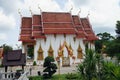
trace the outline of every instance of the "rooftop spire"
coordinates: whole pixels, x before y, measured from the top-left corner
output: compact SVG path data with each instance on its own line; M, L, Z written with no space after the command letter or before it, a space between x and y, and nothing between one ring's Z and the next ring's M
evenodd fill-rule
M20 17L22 17L22 15L20 11L20 9L18 9L18 14L19 12Z
M31 9L31 7L29 7L29 12L30 10L31 15L33 15L33 13Z
M73 9L73 8L72 4L71 7L69 11L71 13Z
M90 11L88 11L87 18L89 17L90 13Z
M78 16L81 12L81 7L78 12Z
M40 11L41 13L42 11L42 10L39 5L38 3L38 8Z

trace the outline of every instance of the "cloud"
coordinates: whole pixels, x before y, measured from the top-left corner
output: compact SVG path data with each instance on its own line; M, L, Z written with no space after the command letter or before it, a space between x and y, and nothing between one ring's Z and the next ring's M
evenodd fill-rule
M18 6L22 6L23 2L22 0L0 0L0 7L4 12L7 16L8 15L14 13L18 8Z
M69 8L71 4L72 6L73 4L73 9L72 13L75 14L77 14L80 8L81 8L81 11L80 16L82 17L86 17L88 13L89 10L90 14L89 18L95 32L99 32L101 31L100 28L102 29L106 28L106 32L111 32L109 33L114 34L115 25L117 20L120 20L119 16L120 17L119 13L120 15L120 4L119 6L120 1L118 0L110 0L112 1L106 0L84 0L86 1L82 0L70 0L66 3L66 7L69 6L69 7L65 9L71 9ZM109 30L107 29L108 27L109 29Z
M120 20L120 0L110 0L112 1L106 0L61 0L63 1L59 0L0 0L0 39L1 37L1 32L2 34L2 40L7 38L6 42L14 44L18 43L17 42L17 38L19 34L20 22L20 17L18 13L18 9L20 8L21 10L22 16L31 16L29 9L30 6L33 13L34 14L40 14L40 10L38 8L38 3L42 10L43 11L48 11L57 12L61 11L68 12L70 9L72 4L73 7L72 14L77 14L80 8L81 8L80 18L81 17L86 17L88 13L88 11L90 11L90 15L89 18L94 30L96 33L106 31L106 32L110 32L112 34L116 34L114 33L115 25L117 20ZM12 39L8 40L10 38ZM13 35L14 33L14 37ZM10 32L7 32L8 31ZM12 38L11 37L12 35Z
M90 0L73 0L73 4L74 3L76 7L79 7L83 5L87 5L88 4Z
M40 14L40 10L38 8L38 4L39 6L42 10L43 11L53 11L51 12L56 11L61 11L60 7L57 3L56 1L52 0L25 0L23 5L21 5L23 6L19 8L21 8L21 12L23 15L24 16L31 16L29 9L30 7L34 15L35 14Z
M5 15L2 10L1 12L0 10L0 31L7 31L13 29L15 26L15 20L13 16L9 15Z
M2 33L0 33L0 41L4 40L8 39L7 38L6 34Z

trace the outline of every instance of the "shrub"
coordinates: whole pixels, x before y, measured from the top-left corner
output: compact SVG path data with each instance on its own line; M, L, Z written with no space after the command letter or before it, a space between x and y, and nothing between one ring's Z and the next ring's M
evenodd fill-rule
M4 67L2 63L0 66L0 68Z
M55 61L53 57L48 56L47 58L46 56L43 66L44 67L46 68L42 71L46 73L42 76L45 78L51 78L52 76L56 71L57 67L55 63L54 64Z
M35 60L33 63L33 66L36 66L37 64Z

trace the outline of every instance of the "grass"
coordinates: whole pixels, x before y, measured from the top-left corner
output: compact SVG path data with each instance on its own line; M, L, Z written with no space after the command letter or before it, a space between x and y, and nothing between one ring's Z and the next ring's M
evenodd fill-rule
M29 80L74 80L72 79L67 79L66 76L70 75L68 74L62 74L60 75L53 75L51 79L43 79L43 77L41 76L31 76L30 75ZM77 79L73 79L75 80L79 80L77 76ZM76 75L78 74L73 74ZM71 78L71 75L70 76Z

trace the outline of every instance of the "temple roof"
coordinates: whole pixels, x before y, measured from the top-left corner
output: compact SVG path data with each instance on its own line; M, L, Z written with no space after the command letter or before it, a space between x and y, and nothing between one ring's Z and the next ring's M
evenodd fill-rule
M33 14L32 17L22 17L21 22L21 28L20 39L18 40L25 42L34 42L36 38L46 38L45 34L75 34L77 38L86 38L86 40L95 40L97 39L92 29L92 27L88 19L86 18L81 18L77 15L72 15L71 13L67 12L41 12L41 15L37 15Z
M72 21L71 14L69 13L62 13L48 12L42 12L42 18L43 22L42 20L43 24L43 32L46 34L75 34L76 33L75 30L73 23L72 25L73 22Z
M2 62L3 66L19 66L27 64L26 63L25 55L26 56L23 52L22 54L22 50L12 50L14 51L9 51L6 53L4 53L3 57L3 61ZM14 55L14 56L13 57L13 55Z
M93 40L98 40L97 36L95 35L92 29L92 27L90 23L88 18L81 18L82 26L83 24L84 31L86 34L86 40L90 41Z

